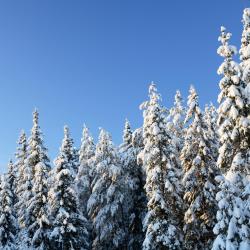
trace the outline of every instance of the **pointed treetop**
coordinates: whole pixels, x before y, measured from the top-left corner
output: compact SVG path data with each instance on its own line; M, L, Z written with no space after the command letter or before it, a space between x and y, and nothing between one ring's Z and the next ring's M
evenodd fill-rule
M33 113L33 121L34 125L37 124L38 124L39 116L39 114L37 109L36 107Z
M13 172L14 165L12 159L10 159L8 165L8 172L11 173Z
M218 41L220 41L222 45L218 48L217 53L221 56L227 58L229 60L231 60L233 55L237 54L237 50L235 46L229 45L229 41L232 35L231 33L226 32L226 28L222 26L221 29L221 33L218 39Z
M175 103L173 103L177 105L182 102L182 96L180 90L177 90L175 96Z
M123 142L127 144L130 144L132 141L132 132L130 124L127 118L125 121L125 124L123 132Z
M193 85L191 85L189 90L188 103L187 101L188 107L188 108L186 116L184 123L188 122L193 116L194 114L196 118L197 118L201 115L201 111L199 107L199 103L198 100L199 98L197 93Z
M158 92L156 85L154 82L151 82L150 86L149 87L149 93L150 101L154 103L159 102L157 101L161 100L161 96Z
M244 25L244 26L249 27L250 25L250 8L245 8L243 12L243 17L242 21Z
M69 128L66 124L64 127L64 135L67 139L70 135Z
M93 139L91 135L90 134L88 127L87 128L86 124L83 125L82 136L82 141L87 140L88 138L88 141L90 137Z

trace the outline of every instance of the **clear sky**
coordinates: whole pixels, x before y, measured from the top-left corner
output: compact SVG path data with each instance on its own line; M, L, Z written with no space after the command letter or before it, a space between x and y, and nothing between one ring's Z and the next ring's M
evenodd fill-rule
M222 59L216 54L218 43L217 38L222 24L233 34L232 43L239 47L242 27L241 20L243 8L250 6L250 0L212 0L208 1L194 0L170 0L78 0L70 1L58 0L28 1L0 0L0 167L1 172L16 150L16 142L22 127L29 134L32 123L32 111L36 106L40 113L40 123L51 160L55 157L61 142L64 124L68 124L71 130L77 146L79 146L83 122L88 125L96 139L100 125L111 133L116 144L120 143L125 117L129 119L133 128L139 127L142 122L142 113L138 107L147 97L147 89L150 82L155 81L163 97L164 104L169 107L173 101L175 90L179 88L185 97L190 84L194 84L200 96L202 106L209 101L216 103L218 91L218 82L220 77L215 73Z

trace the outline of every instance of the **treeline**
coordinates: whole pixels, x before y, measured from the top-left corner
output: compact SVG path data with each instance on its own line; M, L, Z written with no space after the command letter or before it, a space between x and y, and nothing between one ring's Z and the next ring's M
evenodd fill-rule
M219 38L221 43L217 53L225 59L217 71L222 77L219 85L221 90L218 98L219 106L217 110L211 103L202 110L199 105L198 94L192 85L190 89L186 107L180 92L176 92L173 108L167 109L162 105L161 98L154 83L149 86L149 99L141 105L144 120L142 127L132 130L130 124L126 121L123 136L123 143L117 147L113 144L110 134L101 128L97 145L86 126L83 130L80 150L75 149L68 127L64 127L64 135L58 155L52 164L49 159L39 124L39 115L37 109L33 114L33 125L29 139L22 130L19 140L14 162L9 163L7 173L1 176L0 195L0 249L14 250L18 249L63 250L126 250L160 250L171 249L204 250L208 249L219 250L250 250L250 68L250 9L245 9L243 15L243 29L240 52L240 64L232 59L238 50L228 43L231 36L223 26Z

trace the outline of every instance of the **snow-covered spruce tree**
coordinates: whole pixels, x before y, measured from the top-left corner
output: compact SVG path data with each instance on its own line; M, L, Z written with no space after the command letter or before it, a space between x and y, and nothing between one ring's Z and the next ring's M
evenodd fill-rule
M211 156L213 157L214 161L217 161L218 155L219 142L218 127L217 125L218 115L217 111L214 105L211 103L210 105L206 105L205 108L204 116L204 120L206 128L206 135L209 140L210 140L211 148Z
M145 187L148 200L148 211L144 221L144 227L146 231L146 236L143 245L143 250L160 249L182 249L182 229L181 220L182 216L181 212L182 206L182 202L180 184L178 178L178 168L176 162L172 157L173 151L170 142L171 139L166 128L166 110L160 105L160 96L157 91L155 84L152 83L149 88L149 100L141 105L141 109L144 109L143 115L144 117L143 131L144 147L140 157L146 170L146 182Z
M184 146L181 153L181 159L184 173L183 177L184 197L185 204L187 207L184 217L184 243L185 249L192 249L196 250L201 249L210 249L214 237L213 234L213 228L215 224L215 215L217 207L215 197L217 189L214 178L218 173L216 166L216 162L213 156L211 138L208 137L207 129L198 102L198 96L194 88L191 85L188 98L188 108L185 123L189 123L186 133Z
M39 126L39 114L36 109L33 114L33 126L31 131L31 135L28 142L28 155L25 161L24 172L24 177L25 183L23 184L25 189L23 195L23 199L19 202L23 202L22 209L23 209L22 213L24 214L19 218L22 228L24 225L26 235L25 239L28 246L36 247L40 247L40 249L47 249L45 241L45 230L47 222L46 214L47 194L47 183L46 181L50 167L49 159L47 155L47 150L44 144L43 140L43 136Z
M25 161L27 157L27 141L25 132L22 129L18 142L17 151L15 155L16 159L15 163L15 167L17 171L16 190L17 203L15 205L15 209L19 217L22 213L22 209L19 208L24 205L22 201L24 191L26 190L25 183L25 175L24 177L25 169Z
M243 29L241 41L241 47L239 51L241 63L240 64L242 71L242 78L243 82L242 84L245 89L247 93L246 97L249 104L250 102L250 76L250 28L250 8L246 8L243 12L243 20L242 18L243 25Z
M7 180L9 184L11 191L13 195L13 202L14 206L17 200L16 195L17 179L17 172L15 167L16 167L11 159L8 164L8 169Z
M125 183L124 191L124 195L126 198L126 202L123 207L124 209L124 214L126 218L126 226L128 230L127 249L140 249L144 238L142 223L143 219L142 213L144 212L145 202L145 193L143 188L144 184L142 177L142 171L141 166L137 164L137 154L135 149L132 143L133 134L128 120L126 120L124 129L123 134L123 143L120 145L119 152L121 156L122 164L124 173L123 176Z
M53 180L53 184L49 193L50 217L52 221L52 230L50 234L50 250L58 249L63 250L84 250L89 249L88 223L85 217L81 215L77 195L73 187L74 175L74 168L72 168L72 148L70 143L68 130L67 127L64 131L64 136L58 157L55 160L55 166Z
M217 223L213 230L216 236L213 246L213 250L230 249L250 249L250 239L249 222L250 218L246 208L248 203L245 187L248 187L249 181L248 177L249 171L250 139L248 111L246 93L244 88L246 83L241 78L241 68L232 60L232 56L236 53L236 49L228 44L231 35L222 27L219 39L222 44L218 50L218 54L225 58L217 73L223 74L224 76L220 83L222 100L227 101L226 109L221 103L219 110L219 118L223 116L223 120L218 119L220 141L219 158L218 163L219 167L223 166L221 159L225 158L224 154L230 156L226 170L224 167L224 176L216 177L220 184L219 191L216 196L219 208L217 214ZM225 123L230 125L231 133L225 129ZM230 149L224 145L230 143Z
M9 184L7 176L2 176L0 191L0 249L5 250L16 250L17 248L16 244L17 224L16 219L14 213L14 198L13 193Z
M179 154L183 146L184 142L184 123L185 115L186 111L184 106L183 105L183 100L181 94L179 90L176 91L174 106L170 109L168 117L168 121L167 125L168 129L171 134L173 146L174 146Z
M220 105L218 109L218 119L217 124L219 128L220 145L218 161L218 166L224 174L229 169L232 163L236 148L233 144L233 139L237 134L237 130L234 129L236 125L236 119L239 113L239 110L243 109L244 105L244 98L242 98L242 94L243 90L241 84L240 78L241 70L240 66L232 60L232 56L236 54L237 52L236 48L228 44L231 34L226 32L225 28L221 26L221 34L219 40L222 44L218 49L217 53L221 56L225 58L218 70L218 74L224 75L219 84L221 91L218 97L218 101Z
M74 179L78 171L79 163L79 156L78 152L74 146L74 141L71 137L70 132L68 126L65 126L64 129L64 137L61 148L61 152L62 150L66 156L68 160L68 165L69 163L70 167L71 174L73 174Z
M81 210L84 216L87 217L87 203L89 198L91 194L91 184L93 176L93 170L94 166L93 163L94 163L93 159L95 152L95 146L93 138L90 134L88 128L84 125L81 142L81 147L79 153L80 164L78 172L76 178L76 190L77 190L80 207Z
M110 135L105 130L101 129L98 143L96 147L94 162L96 172L92 184L92 193L88 202L88 212L93 224L93 240L92 249L97 250L102 250L125 249L126 244L125 239L126 238L125 219L123 213L124 193L123 172L117 150L113 145Z

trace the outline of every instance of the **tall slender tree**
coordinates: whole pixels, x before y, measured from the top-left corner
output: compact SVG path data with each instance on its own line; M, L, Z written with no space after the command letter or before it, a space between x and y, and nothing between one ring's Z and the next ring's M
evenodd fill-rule
M219 128L220 144L218 165L223 169L224 175L219 178L217 178L220 184L220 189L216 197L218 202L219 209L217 213L217 223L213 231L217 236L213 245L213 250L224 249L238 249L243 245L249 244L250 235L248 230L245 230L250 219L244 208L246 203L244 193L244 189L247 185L247 176L249 172L249 145L250 139L249 127L250 121L247 114L247 101L245 89L245 85L241 77L242 69L238 64L233 61L232 56L237 52L236 48L228 44L231 34L226 32L226 28L222 27L219 40L222 44L218 50L218 54L225 58L217 73L225 75L220 83L221 92L219 100L222 101L219 108L219 117L218 122ZM225 169L225 162L228 163ZM223 160L228 157L226 161Z
M102 250L125 249L126 243L125 241L126 237L125 218L123 214L123 206L125 197L123 193L124 189L123 179L123 171L117 151L112 142L110 135L105 130L101 129L98 143L96 147L95 158L94 164L95 164L96 171L94 179L92 183L92 193L88 202L88 212L93 224L93 242L92 249L97 250Z
M215 218L217 206L216 205L215 195L217 190L216 187L215 177L218 173L215 160L212 153L212 146L210 138L208 138L206 125L203 119L202 113L199 107L198 96L193 86L191 86L188 98L188 108L185 123L189 123L186 133L184 146L181 153L181 157L184 174L183 178L184 196L184 200L187 206L184 217L184 231L185 239L184 243L186 249L210 249L213 238L213 228L215 224Z
M36 109L33 114L33 126L31 131L31 135L28 142L28 154L27 158L25 162L26 187L25 196L27 196L23 202L25 202L24 208L25 210L23 221L25 225L27 236L27 242L28 246L41 247L44 249L49 249L45 237L45 228L48 227L48 219L46 218L47 204L47 177L50 170L50 163L49 159L47 155L47 149L44 145L43 136L39 124L39 114Z
M124 214L126 218L126 226L128 230L127 249L139 249L141 246L144 239L144 236L142 224L143 218L142 214L144 209L145 197L143 186L142 175L142 171L141 167L137 162L137 154L132 142L133 137L133 133L131 129L130 124L128 120L126 120L124 129L123 134L123 143L120 145L119 152L121 156L122 164L124 173L123 176L125 184L124 190L124 194L126 198L126 203L124 206Z
M175 96L175 100L174 105L170 110L168 117L168 121L167 125L168 129L171 133L173 146L176 148L178 155L179 155L184 143L184 125L185 115L186 111L184 106L183 105L183 100L181 94L179 90L177 90Z
M69 138L69 132L66 126L64 130L64 136L58 157L55 160L54 182L49 193L50 214L52 222L52 230L50 234L50 249L73 250L85 250L89 249L89 240L87 219L81 215L77 195L73 187L74 175L74 168L72 168L72 149Z
M144 148L140 155L145 169L146 169L146 184L145 186L148 199L148 211L144 222L144 226L146 231L146 236L143 245L143 250L154 249L182 249L182 241L181 216L182 202L180 186L178 178L176 162L172 158L172 148L169 143L171 138L166 129L166 111L160 103L160 96L156 88L155 84L152 83L149 88L149 100L141 105L141 108L145 110L143 114L144 118L143 130Z
M27 142L26 135L24 131L22 129L18 142L17 141L18 144L17 151L15 155L16 159L15 164L15 166L17 170L16 190L17 202L15 206L15 210L16 210L19 217L22 213L22 209L21 208L23 205L22 198L23 200L23 193L24 193L26 189L25 182L25 167L26 167L25 163L27 156L27 146L28 148Z
M95 146L93 138L90 134L88 128L84 125L81 142L81 147L79 153L80 165L76 178L76 188L78 195L80 207L85 217L87 217L87 203L89 198L91 194L91 183L93 178L94 162Z

